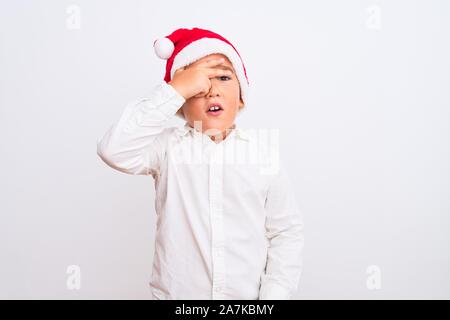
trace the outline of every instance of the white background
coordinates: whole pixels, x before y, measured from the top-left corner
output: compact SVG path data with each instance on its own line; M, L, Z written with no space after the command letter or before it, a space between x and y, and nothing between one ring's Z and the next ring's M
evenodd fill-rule
M155 222L153 181L151 177L125 175L106 166L96 154L96 142L118 118L129 101L145 96L153 86L163 79L165 63L153 53L153 41L181 27L211 29L234 43L244 60L252 89L252 100L235 122L244 128L280 128L282 155L290 172L305 220L306 240L303 271L296 299L348 299L450 298L450 3L446 1L155 1L12 1L0 0L0 298L117 299L150 299L149 283L151 271ZM67 267L78 265L81 271L80 290L69 290ZM378 266L379 289L370 289L368 266ZM72 4L81 11L79 16L69 9Z

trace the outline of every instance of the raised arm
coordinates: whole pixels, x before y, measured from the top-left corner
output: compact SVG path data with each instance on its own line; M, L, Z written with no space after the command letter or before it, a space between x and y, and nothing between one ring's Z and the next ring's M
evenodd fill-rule
M128 104L118 122L109 129L101 140L97 142L97 153L106 164L119 171L130 174L153 175L157 173L167 144L167 139L170 133L175 128L166 128L167 121L172 118L187 100L195 96L201 96L207 94L211 87L211 78L230 75L230 71L218 68L225 61L222 59L210 59L201 63L195 63L189 66L177 69L174 74L173 78L168 84L164 81L154 88L149 98L138 100Z
M277 299L290 300L297 289L302 269L302 255L304 243L303 220L302 215L298 207L292 190L292 186L285 171L282 166L270 185L266 201L266 235L270 243L268 250L267 262L265 272L261 278L261 283L259 300L273 300Z
M169 84L164 81L153 88L149 97L131 102L126 107L118 121L110 127L101 139L97 141L97 153L103 161L111 167L117 170L128 174L139 175L154 175L159 170L160 162L164 154L168 135L171 128L166 128L167 123L176 113L185 102L185 98Z

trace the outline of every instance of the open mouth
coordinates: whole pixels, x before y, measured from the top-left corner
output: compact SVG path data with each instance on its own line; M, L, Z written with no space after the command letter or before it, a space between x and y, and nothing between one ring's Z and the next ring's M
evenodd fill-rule
M207 111L208 114L213 115L218 115L222 113L223 112L223 108L218 104L215 104L211 105Z

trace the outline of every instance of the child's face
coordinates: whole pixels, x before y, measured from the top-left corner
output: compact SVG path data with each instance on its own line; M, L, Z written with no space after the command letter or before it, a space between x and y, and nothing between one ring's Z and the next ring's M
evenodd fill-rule
M189 98L182 107L182 111L187 122L194 128L195 122L201 121L201 128L202 132L209 130L208 134L216 135L219 131L225 134L225 130L232 126L239 110L244 105L240 95L240 90L239 83L231 63L225 55L221 54L212 54L202 58L191 64L192 66L207 60L214 59L225 58L223 64L217 67L222 68L228 67L233 73L231 76L223 76L210 79L211 83L211 87L210 92L203 96L199 95ZM218 103L222 106L223 110L219 115L215 115L208 112L209 106L213 103ZM223 139L226 136L222 135Z

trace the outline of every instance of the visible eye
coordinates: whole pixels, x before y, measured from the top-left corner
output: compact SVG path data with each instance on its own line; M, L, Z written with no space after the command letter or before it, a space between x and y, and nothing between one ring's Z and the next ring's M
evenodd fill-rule
M217 78L223 80L225 79L225 81L231 80L232 78L228 76L221 76Z

